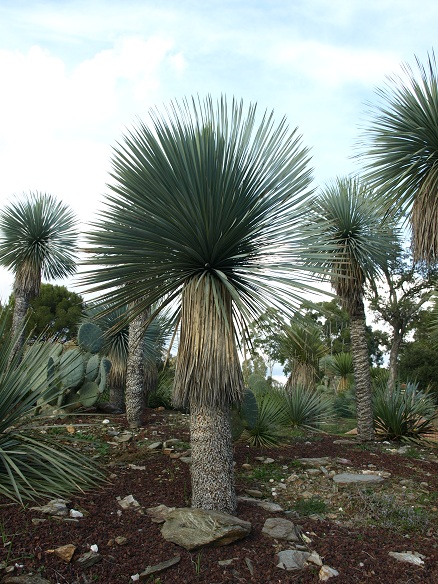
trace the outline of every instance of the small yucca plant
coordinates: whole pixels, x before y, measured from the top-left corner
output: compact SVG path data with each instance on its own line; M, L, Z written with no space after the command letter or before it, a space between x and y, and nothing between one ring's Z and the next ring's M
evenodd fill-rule
M299 427L318 428L322 423L331 421L333 418L333 401L331 397L314 390L313 388L299 385L289 389L285 396L288 423L294 427Z
M287 427L287 417L285 396L283 392L273 391L268 392L255 392L256 399L258 407L258 414L255 424L247 425L242 435L242 439L246 441L250 446L259 447L267 447L278 446L281 442L285 434Z
M426 391L420 391L417 384L409 383L405 386L399 384L391 391L383 385L376 389L374 393L374 418L376 431L391 440L419 440L423 439L435 431L433 423L438 417L438 412L433 397Z
M354 382L354 373L352 355L351 353L342 352L333 355L327 361L326 368L329 372L337 377L336 393L343 393L351 388Z
M36 415L38 399L39 406L43 405L44 400L53 399L53 389L49 387L45 389L46 377L43 373L53 346L48 343L36 343L27 351L17 350L17 340L22 332L12 335L7 329L7 312L2 310L0 317L0 495L22 503L26 500L33 500L41 497L64 496L75 491L83 491L94 486L103 480L103 475L96 467L96 463L58 440L56 437L40 431Z

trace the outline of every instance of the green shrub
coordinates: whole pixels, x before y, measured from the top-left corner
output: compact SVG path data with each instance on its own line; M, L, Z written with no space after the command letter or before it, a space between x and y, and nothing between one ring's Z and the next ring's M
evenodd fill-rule
M300 515L305 516L324 513L327 511L327 506L324 501L317 497L312 497L309 499L299 499L294 505L294 510L298 512Z
M375 525L393 532L399 532L404 533L411 532L424 533L428 530L430 523L426 509L412 507L411 505L402 506L395 496L390 494L383 494L366 491L359 491L359 497L356 502L357 510L370 524Z
M172 403L173 387L174 374L173 370L165 369L159 375L156 389L148 395L148 407L152 408L163 407L166 409L173 409Z
M374 393L374 418L376 430L391 440L417 440L424 439L426 435L434 432L433 422L438 417L435 403L433 397L427 392L418 390L417 384L408 383L406 386L398 384L391 393L385 385L376 389Z
M341 418L351 418L356 416L356 402L353 390L350 390L334 396L333 401L333 408L335 416Z

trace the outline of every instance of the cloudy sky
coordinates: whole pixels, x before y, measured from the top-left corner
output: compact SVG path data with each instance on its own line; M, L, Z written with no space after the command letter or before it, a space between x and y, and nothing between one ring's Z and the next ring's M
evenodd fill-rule
M261 110L273 108L279 121L285 114L292 128L298 126L305 145L312 148L315 186L358 170L352 156L368 101L375 101L375 88L384 84L387 75L401 73L401 62L414 63L414 54L424 61L434 46L438 21L438 1L424 0L420 5L412 0L149 0L0 0L0 208L22 193L37 190L53 194L73 207L84 225L92 219L105 193L111 148L137 118L146 118L149 107L164 104L172 99L195 94L219 97L222 93L258 103ZM12 275L0 270L0 299L7 299L11 290Z

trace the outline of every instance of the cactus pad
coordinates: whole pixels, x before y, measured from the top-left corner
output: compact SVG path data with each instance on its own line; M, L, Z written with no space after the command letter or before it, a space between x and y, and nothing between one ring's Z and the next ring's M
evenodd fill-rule
M81 406L86 407L90 407L94 405L98 398L100 393L99 390L99 386L93 381L87 382L78 390L79 399Z
M99 374L100 358L99 354L91 355L87 363L86 368L85 377L85 381L96 381Z
M60 362L60 374L62 385L69 388L76 388L80 386L84 378L85 370L85 365L83 356L81 350L78 348L68 349L61 357Z
M83 350L95 354L102 350L104 341L103 336L102 330L99 326L95 324L90 322L86 322L81 325L78 330L78 343Z

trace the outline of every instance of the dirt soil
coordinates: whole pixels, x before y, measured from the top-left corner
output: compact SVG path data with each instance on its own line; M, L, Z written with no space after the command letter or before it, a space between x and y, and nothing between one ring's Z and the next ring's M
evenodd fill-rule
M337 570L339 575L330 579L333 584L389 584L438 583L438 504L437 447L407 448L395 443L375 443L368 445L337 443L339 436L316 434L298 436L280 448L260 450L239 443L235 445L237 495L247 496L247 490L260 491L264 499L279 503L285 511L275 514L249 503L239 502L237 516L252 523L252 531L247 538L228 546L190 552L162 538L159 525L152 522L145 509L161 504L186 508L190 503L190 465L167 454L160 448L153 450L147 448L151 443L176 438L182 441L172 447L172 456L177 456L189 447L188 417L175 412L148 410L145 425L130 437L124 416L107 416L109 423L103 423L104 417L93 418L94 426L75 426L90 419L76 419L50 430L61 435L86 438L77 447L86 451L108 470L109 484L86 494L69 498L68 507L82 512L84 516L76 519L49 516L31 509L0 499L0 578L34 573L54 584L120 584L132 582L148 567L179 556L179 563L153 576L141 577L139 582L172 583L319 583L319 567L312 564L300 571L286 571L277 567L276 552L293 547L288 542L273 540L261 533L266 518L276 516L289 519L302 528L304 547L319 554L323 563ZM333 473L364 472L374 474L383 473L384 481L374 488L334 487ZM388 552L421 552L424 564L416 565L395 560ZM81 567L76 560L97 544L101 560L88 568ZM69 564L57 556L52 550L71 543L76 549ZM117 500L130 495L140 504L139 510L121 508ZM323 464L313 464L313 470L298 461L302 457L331 457ZM218 562L231 559L226 566Z

